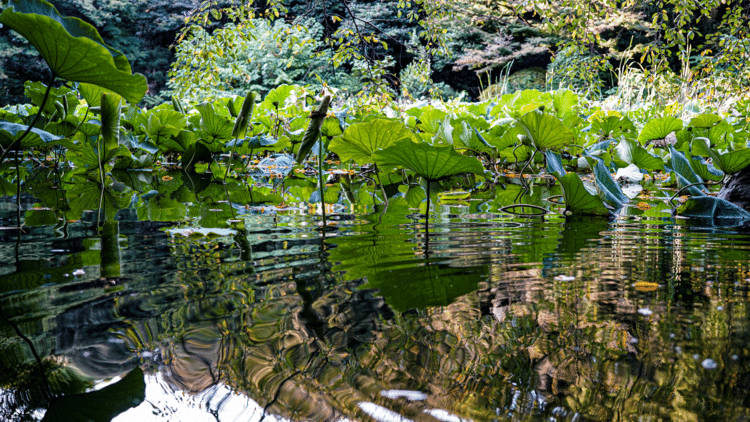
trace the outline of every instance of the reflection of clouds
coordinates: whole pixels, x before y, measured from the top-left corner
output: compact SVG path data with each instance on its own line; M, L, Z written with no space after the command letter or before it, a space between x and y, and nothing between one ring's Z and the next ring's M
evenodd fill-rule
M471 420L458 417L458 416L454 415L449 412L442 409L426 409L424 412L437 419L446 422L471 422Z
M405 398L411 401L420 401L425 400L428 396L424 393L419 391L403 390L384 390L380 392L381 396L391 399Z
M187 395L175 390L161 375L145 376L146 388L146 399L141 405L126 412L113 419L113 422L158 422L181 422L185 421L194 422L214 422L218 420L224 422L236 421L249 422L285 422L289 420L268 414L264 415L264 409L256 402L244 395L235 393L223 384L218 384L198 394L191 394Z
M381 406L371 403L367 402L363 402L358 404L358 405L362 410L373 418L379 421L384 422L413 422L412 420L405 417L395 412Z

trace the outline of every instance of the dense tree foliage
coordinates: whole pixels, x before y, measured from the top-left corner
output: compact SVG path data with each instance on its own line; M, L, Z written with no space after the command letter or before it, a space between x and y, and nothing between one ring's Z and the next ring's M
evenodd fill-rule
M478 97L480 88L503 80L511 73L535 66L547 72L545 88L571 87L596 99L634 85L647 88L668 99L745 92L750 84L750 72L743 64L750 54L750 41L745 24L750 18L748 1L690 0L617 1L543 0L538 1L442 0L364 0L333 2L322 0L192 0L180 1L62 0L53 2L62 15L76 16L94 25L108 43L127 55L135 71L147 75L150 89L145 101L152 105L166 100L172 92L195 99L243 93L250 88L264 92L280 83L308 83L314 86L329 85L350 94L355 92L384 99L435 96L449 98L464 90L470 99ZM28 44L5 29L0 29L0 89L3 103L23 102L23 80L45 80L46 69ZM260 55L269 45L273 54Z
M150 104L164 101L157 95L166 86L166 74L173 59L169 47L174 42L175 34L184 24L184 16L200 4L199 0L186 0L177 2L162 0L103 0L99 1L87 0L58 0L51 2L62 15L76 17L94 25L107 43L125 54L134 70L145 75L149 82L149 94L145 100ZM47 68L34 49L23 39L4 27L0 31L0 104L9 104L26 102L23 85L25 80L47 80L49 75Z

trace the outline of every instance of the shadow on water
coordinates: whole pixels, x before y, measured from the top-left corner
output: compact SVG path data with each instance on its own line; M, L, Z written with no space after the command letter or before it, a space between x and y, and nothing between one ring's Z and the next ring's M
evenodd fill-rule
M64 235L52 224L32 225L36 201L24 202L26 232L18 245L15 233L1 232L0 306L9 323L0 324L0 415L7 420L46 420L78 410L89 420L109 420L120 413L129 420L185 420L200 414L215 420L385 420L397 417L412 420L621 420L646 419L739 420L750 416L747 403L750 374L748 303L750 237L737 230L698 231L664 219L524 218L438 205L431 210L430 231L402 198L390 200L387 213L377 207L368 213L334 212L328 216L333 223L321 237L317 217L294 208L267 214L259 207L234 205L243 193L210 184L194 190L160 180L163 190L132 199L112 188L103 202L127 206L80 214L81 220L69 222ZM96 202L83 182L66 200L74 207ZM40 362L48 381L52 405L41 391Z

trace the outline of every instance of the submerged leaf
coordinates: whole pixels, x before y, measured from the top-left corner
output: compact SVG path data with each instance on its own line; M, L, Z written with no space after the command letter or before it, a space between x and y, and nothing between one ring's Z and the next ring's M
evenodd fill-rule
M53 421L81 422L85 421L96 422L108 422L118 415L131 408L137 406L144 401L146 388L143 371L138 366L118 382L98 390L82 394L78 394L54 398L42 421L46 422Z

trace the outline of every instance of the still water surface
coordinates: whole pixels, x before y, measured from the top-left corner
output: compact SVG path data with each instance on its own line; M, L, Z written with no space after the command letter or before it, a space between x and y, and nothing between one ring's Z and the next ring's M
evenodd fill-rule
M14 198L2 202L0 241L0 419L7 420L78 420L153 421L370 421L631 421L750 420L750 234L738 228L706 228L669 217L623 216L615 219L550 217L525 219L495 212L491 207L436 206L426 235L423 218L398 198L387 208L338 209L323 237L316 217L306 207L274 210L244 208L218 225L202 214L173 221L149 221L149 212L135 207L122 209L99 225L96 212L85 212L79 222L29 225L18 236ZM48 210L34 208L34 200L24 200L23 217L28 220ZM45 369L43 380L34 351Z

